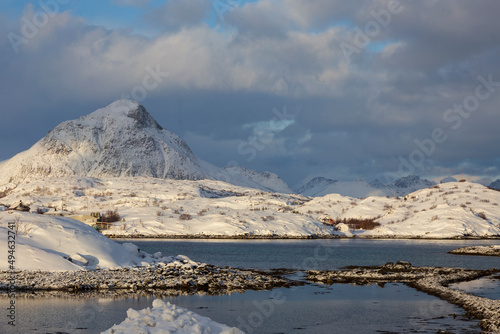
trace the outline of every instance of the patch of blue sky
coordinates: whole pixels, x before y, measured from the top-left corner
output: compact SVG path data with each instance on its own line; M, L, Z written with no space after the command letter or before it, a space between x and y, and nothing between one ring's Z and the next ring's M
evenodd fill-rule
M143 21L143 17L145 13L145 9L140 7L125 6L116 4L110 1L87 0L89 1L83 1L73 2L71 6L71 10L75 16L81 17L90 24L101 26L111 29L128 28L134 26Z
M395 41L385 40L383 41L372 41L366 46L366 50L367 52L378 53L382 52L384 48L388 45L393 43Z
M25 8L28 3L32 3L32 1L26 0L2 0L0 3L0 11L4 14L10 15L14 15L19 18L22 14L24 8Z
M316 27L309 29L308 33L317 34L319 34L331 28L338 27L344 27L351 30L354 28L354 24L353 24L352 20L344 19L342 20L334 20L331 22L325 24L320 27Z

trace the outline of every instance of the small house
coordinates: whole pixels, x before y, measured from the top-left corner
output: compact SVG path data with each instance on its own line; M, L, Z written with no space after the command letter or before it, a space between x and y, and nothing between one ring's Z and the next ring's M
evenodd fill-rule
M318 216L317 220L322 222L324 225L328 225L332 226L336 224L334 220L330 216L326 215L323 215L319 217Z

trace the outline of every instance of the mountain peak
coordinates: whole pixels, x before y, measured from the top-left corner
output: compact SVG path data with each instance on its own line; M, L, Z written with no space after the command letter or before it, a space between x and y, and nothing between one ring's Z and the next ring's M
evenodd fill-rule
M284 192L290 192L289 188L277 175L246 170L228 170L216 167L197 158L181 138L160 126L141 104L130 100L119 100L78 119L62 122L43 138L29 149L0 164L0 185L12 182L17 183L39 178L71 176L86 177L147 177L190 180L209 179L221 180L238 185L249 186L260 189Z
M147 111L144 106L133 100L120 99L103 108L99 109L88 115L80 118L78 121L83 122L95 122L95 121L107 123L114 123L118 122L122 125L127 122L139 128L154 128L159 130L163 129Z
M298 194L302 194L306 196L314 196L327 188L331 185L337 182L337 180L335 180L323 177L319 176L321 177L315 177L297 188L297 192Z
M500 179L497 179L497 180L491 183L488 187L493 189L500 190Z

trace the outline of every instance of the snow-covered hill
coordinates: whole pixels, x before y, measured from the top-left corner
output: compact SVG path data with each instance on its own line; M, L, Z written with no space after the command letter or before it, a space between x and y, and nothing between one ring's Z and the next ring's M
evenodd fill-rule
M208 235L220 235L231 236L248 234L265 236L274 234L293 236L324 235L330 233L331 228L326 228L314 218L293 213L293 208L305 202L305 197L278 193L266 192L253 188L239 187L221 181L205 180L191 181L137 177L133 178L90 178L66 177L32 181L19 185L5 197L0 199L0 203L13 204L21 201L30 205L32 211L49 210L45 215L62 212L80 215L117 209L124 220L116 224L116 228L103 233L119 235Z
M128 243L121 245L107 238L99 233L92 227L73 219L62 217L20 212L0 212L0 233L5 237L0 239L0 247L6 250L11 249L14 261L8 264L8 257L4 256L0 261L0 270L35 270L58 271L102 268L100 269L131 267L150 264L160 259L159 253L156 259L149 254L140 251L135 245ZM162 258L163 262L172 260L167 258Z
M335 194L315 198L298 209L302 213L311 212L336 218L372 219L381 225L372 230L354 231L349 232L360 236L381 237L417 237L430 238L475 237L500 236L500 192L489 189L477 183L461 182L449 182L413 192L402 198L376 197L371 197L360 199L345 197Z
M197 158L183 140L171 132L161 127L146 110L142 105L130 100L119 100L80 119L62 122L31 148L0 164L0 185L8 183L18 183L41 178L71 176L102 177L140 176L160 178L194 180L205 179L223 180L234 184L281 192L292 192L278 176L267 172L262 174L240 168L225 169L216 167Z
M89 178L67 177L58 179L38 180L19 185L10 191L0 202L9 205L22 201L31 206L32 211L50 209L49 213L58 213L63 207L67 214L79 215L116 209L122 219L109 230L103 231L106 235L125 236L164 236L187 235L199 237L220 236L264 236L299 237L335 235L369 237L412 237L445 238L472 236L483 237L500 236L500 193L476 183L462 182L451 182L416 191L404 197L397 198L381 196L373 196L362 199L332 194L321 197L309 198L301 196L261 191L253 188L240 187L214 180L170 180L151 178ZM331 226L323 225L324 216L337 220L346 218L369 219L381 225L371 230L357 230L344 226L337 231Z

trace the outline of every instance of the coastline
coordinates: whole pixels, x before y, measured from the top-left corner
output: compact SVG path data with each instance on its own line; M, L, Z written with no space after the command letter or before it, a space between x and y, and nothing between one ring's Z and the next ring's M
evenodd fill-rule
M288 287L299 283L283 278L280 272L267 273L260 271L235 269L228 267L219 267L203 263L168 264L159 263L146 266L138 266L130 268L103 269L68 271L21 270L14 273L16 277L14 289L17 293L25 292L56 291L74 293L99 291L109 293L119 292L158 291L179 291L189 293L204 292L208 294L220 294L235 291L258 290L268 290L279 287ZM6 283L13 273L9 271L0 271L0 295L6 295L13 287Z
M447 253L458 255L482 256L494 256L499 257L500 255L500 245L491 245L489 246L478 246L464 247L452 250L453 251L451 251Z
M444 237L407 236L388 235L374 236L352 235L354 236L334 235L315 235L299 236L277 235L188 235L170 235L166 234L156 235L144 235L140 234L134 235L108 235L104 234L107 238L116 240L125 239L164 239L168 240L191 239L208 239L221 240L225 239L234 240L264 240L268 239L275 240L299 240L322 239L357 239L380 240L413 240L417 239L426 240L500 240L500 236L466 236Z
M393 283L391 282L403 283L415 289L440 298L458 306L480 320L479 327L489 333L500 333L500 300L496 300L478 296L462 291L450 288L448 284L475 280L479 278L497 274L500 270L495 268L486 270L477 270L456 268L434 267L414 267L409 263L402 260L395 263L387 263L381 266L356 266L334 271L309 270L307 280L329 285L342 283L363 285Z

